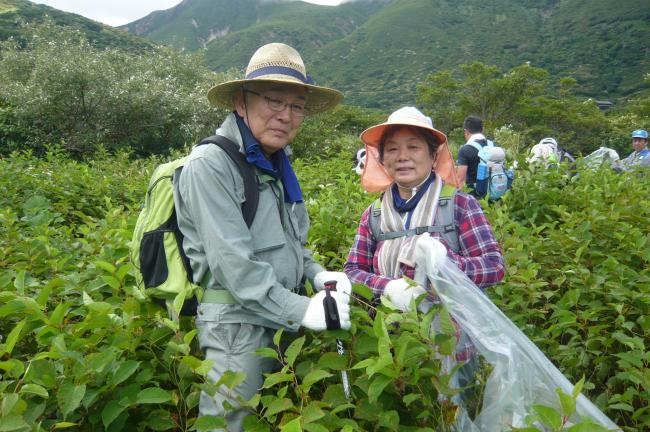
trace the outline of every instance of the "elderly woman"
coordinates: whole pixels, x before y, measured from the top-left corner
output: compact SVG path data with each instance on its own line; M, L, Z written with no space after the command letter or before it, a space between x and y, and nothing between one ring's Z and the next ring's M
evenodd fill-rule
M426 237L427 249L440 260L447 256L481 289L500 282L504 276L504 263L500 247L478 201L469 194L456 190L453 185L457 184L453 162L445 135L433 127L431 119L412 107L404 107L391 114L386 122L369 128L360 135L366 147L366 165L362 178L363 187L370 192L383 192L380 199L364 211L344 271L353 283L364 284L371 288L378 299L383 293L399 308L407 311L412 300L426 291L421 287L412 288L404 277L413 278L416 264L413 259L416 242ZM457 348L457 360L466 360L474 352L470 341L462 341Z

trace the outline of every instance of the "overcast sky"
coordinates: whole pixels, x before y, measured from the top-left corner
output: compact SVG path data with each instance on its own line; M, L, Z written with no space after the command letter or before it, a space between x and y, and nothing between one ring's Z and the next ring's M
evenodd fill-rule
M147 15L153 11L167 9L179 4L182 0L33 0L34 3L45 4L60 10L71 12L114 26L122 25L136 20ZM312 3L331 5L338 5L342 0L303 0Z

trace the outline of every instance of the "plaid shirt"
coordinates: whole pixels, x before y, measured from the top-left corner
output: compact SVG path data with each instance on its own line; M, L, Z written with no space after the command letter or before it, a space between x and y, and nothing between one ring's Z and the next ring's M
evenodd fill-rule
M505 267L501 249L493 234L490 223L485 216L479 203L474 197L462 192L457 192L454 201L455 206L454 217L460 248L459 254L451 250L438 232L429 234L439 239L447 248L448 257L481 289L499 283L504 277ZM352 283L363 284L371 288L378 300L391 278L380 274L378 262L379 251L383 245L382 241L376 242L372 235L369 224L370 206L363 213L354 242L344 269ZM467 341L464 347L457 347L456 354L457 360L464 361L474 353L474 347L466 337ZM400 263L400 268L402 275L410 278L414 278L415 268Z

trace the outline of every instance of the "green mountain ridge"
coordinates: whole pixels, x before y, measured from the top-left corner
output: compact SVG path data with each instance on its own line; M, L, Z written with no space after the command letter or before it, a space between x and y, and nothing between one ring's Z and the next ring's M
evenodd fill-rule
M507 69L525 62L549 70L554 77L571 76L578 80L580 95L613 99L631 94L643 88L642 76L650 69L650 49L647 36L650 32L650 3L645 0L385 0L360 0L332 7L296 2L271 2L259 0L186 0L174 8L158 12L122 27L136 34L190 51L203 50L208 65L218 71L243 67L254 50L262 44L277 40L290 44L301 51L311 73L320 84L335 86L345 92L348 102L368 106L390 107L414 101L416 85L424 80L425 76L440 69L452 69L460 64L478 61Z
M26 0L0 0L0 40L5 40L13 38L21 42L24 35L21 28L24 23L31 23L43 21L47 16L57 25L78 28L90 40L100 47L109 47L120 48L132 51L139 51L148 49L153 46L152 41L81 16L73 13L66 12L44 5L36 4Z

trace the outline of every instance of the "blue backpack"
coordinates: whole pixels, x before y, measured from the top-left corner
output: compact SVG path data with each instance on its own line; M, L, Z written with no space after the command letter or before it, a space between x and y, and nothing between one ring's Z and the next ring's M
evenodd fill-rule
M479 159L480 159L477 170L477 177L474 189L480 198L487 196L489 201L494 201L498 200L511 188L514 175L512 171L505 168L505 152L503 148L494 144L491 140L487 140L486 144L482 145L475 141L467 143L477 149Z

